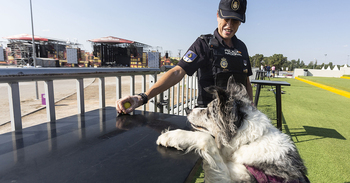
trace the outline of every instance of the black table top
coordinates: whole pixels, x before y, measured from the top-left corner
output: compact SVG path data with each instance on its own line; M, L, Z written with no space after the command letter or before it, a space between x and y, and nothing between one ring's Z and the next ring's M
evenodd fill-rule
M275 85L279 85L290 86L290 83L283 81L279 81L263 80L251 80L250 82L254 84L270 85L277 86Z
M156 145L156 139L164 129L190 129L185 117L156 113L135 111L133 115L123 115L116 117L116 110L112 106L107 108L91 111L81 115L77 115L58 120L54 123L47 123L23 129L23 130L0 135L0 182L23 182L27 183L48 182L103 182L184 182L199 158L195 153L184 154L183 152L170 148L161 147Z

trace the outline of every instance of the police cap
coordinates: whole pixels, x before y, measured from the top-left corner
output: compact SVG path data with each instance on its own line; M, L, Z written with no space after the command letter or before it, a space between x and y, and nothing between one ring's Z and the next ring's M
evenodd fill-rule
M235 19L240 21L244 23L245 21L245 14L246 10L247 2L246 0L221 0L219 6L218 14L220 18L225 19Z

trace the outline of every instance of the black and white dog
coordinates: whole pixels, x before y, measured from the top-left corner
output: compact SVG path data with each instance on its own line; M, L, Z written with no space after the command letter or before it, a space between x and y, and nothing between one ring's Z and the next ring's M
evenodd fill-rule
M289 136L283 133L273 126L267 116L252 106L244 86L235 84L233 79L230 77L226 90L215 86L207 88L207 91L215 95L217 98L210 103L207 108L194 108L188 116L188 120L196 131L175 130L163 132L157 139L157 144L167 147L171 147L188 152L192 150L196 151L203 159L203 166L206 183L229 182L309 182L306 176L307 170L294 144L291 140Z

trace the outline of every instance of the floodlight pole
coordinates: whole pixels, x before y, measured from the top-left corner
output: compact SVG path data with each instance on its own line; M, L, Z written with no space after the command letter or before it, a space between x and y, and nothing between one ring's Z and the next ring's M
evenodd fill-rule
M30 4L31 20L32 36L32 44L33 52L32 56L33 58L34 66L36 69L36 62L35 53L35 49L34 34L34 29L33 22L32 7L32 1L30 0Z
M34 30L33 21L32 6L32 1L30 0L30 5L31 19L32 35L32 45L33 51L32 55L34 66L35 69L36 67L36 58L35 51L36 53L34 38ZM36 95L36 99L39 99L38 88L38 83L39 82L35 81Z

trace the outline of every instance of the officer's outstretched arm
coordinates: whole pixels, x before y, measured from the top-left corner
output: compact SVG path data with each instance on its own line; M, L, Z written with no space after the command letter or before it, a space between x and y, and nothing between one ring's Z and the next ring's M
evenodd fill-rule
M150 89L145 92L146 96L147 95L148 99L150 99L154 97L179 82L183 78L186 73L180 66L175 66L175 67L165 73ZM141 96L137 95L133 95L135 96L127 96L123 98L116 101L116 109L118 113L129 113L133 111L135 109L143 104L143 100ZM127 103L128 102L132 105L128 108L126 110L123 103Z
M149 90L144 93L148 96L148 99L150 99L154 97L164 91L168 89L172 86L180 82L186 73L180 66L175 66L175 67L165 73Z

